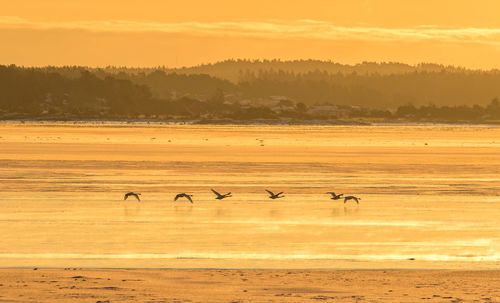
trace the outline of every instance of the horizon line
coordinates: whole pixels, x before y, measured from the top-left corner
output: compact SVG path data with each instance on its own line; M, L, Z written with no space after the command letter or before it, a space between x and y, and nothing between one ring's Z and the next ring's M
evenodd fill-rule
M428 62L410 63L399 61L375 61L369 60L359 61L356 63L343 63L339 61L309 58L307 59L285 59L275 58L271 59L267 58L228 58L228 59L213 61L202 62L194 65L170 66L165 64L151 65L96 65L64 64L51 64L27 65L12 63L0 63L0 66L13 66L23 68L48 68L52 67L57 68L72 67L94 69L110 69L114 68L135 69L180 70L210 66L230 62L239 62L262 63L272 62L285 63L303 62L312 61L317 63L336 64L346 67L353 67L360 66L364 64L389 65L391 64L409 66L407 67L417 68L424 65L432 65L459 70L470 71L481 71L486 72L499 71L500 69L496 67L486 68L479 68L467 67L464 65L458 65L434 62Z

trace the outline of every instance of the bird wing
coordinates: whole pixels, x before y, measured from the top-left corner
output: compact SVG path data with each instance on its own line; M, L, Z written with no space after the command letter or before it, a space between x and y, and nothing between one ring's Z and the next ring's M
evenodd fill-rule
M325 194L329 194L333 196L336 196L335 192L328 192Z
M218 196L216 197L221 197L221 194L220 194L216 191L213 189L211 189L212 192L216 195Z
M274 196L274 193L266 189L264 190L267 192L272 196Z
M193 203L193 201L190 195L185 195L186 198L192 203Z
M139 194L134 194L135 198L139 201L141 201L138 195Z
M283 192L279 192L279 193L275 195L278 196L282 194L283 194Z
M177 194L174 199L174 201L177 201L179 197L182 197L182 194Z
M125 194L124 199L124 200L128 200L127 199L129 195L127 194Z

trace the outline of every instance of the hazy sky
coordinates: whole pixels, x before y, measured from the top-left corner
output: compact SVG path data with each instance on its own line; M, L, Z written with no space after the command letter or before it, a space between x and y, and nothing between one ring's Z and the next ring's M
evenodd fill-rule
M172 66L191 65L233 58L262 59L320 59L348 63L357 63L363 61L397 61L409 63L432 62L478 68L500 68L500 1L496 0L323 0L251 0L214 0L208 1L182 0L85 0L0 0L0 64L37 65L84 65L97 66L116 65L139 66Z

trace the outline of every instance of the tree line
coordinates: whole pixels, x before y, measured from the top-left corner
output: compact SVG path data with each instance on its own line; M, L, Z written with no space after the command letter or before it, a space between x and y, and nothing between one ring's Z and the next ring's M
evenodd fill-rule
M373 67L398 71L383 73L331 72L319 69L299 72L293 70L255 69L239 69L237 82L204 73L183 73L179 70L171 71L165 68L147 69L109 68L61 67L29 68L14 66L0 66L0 118L41 118L45 117L117 119L130 118L179 119L232 119L241 120L264 119L349 119L356 118L419 121L470 121L475 122L500 120L496 95L500 95L500 73L496 71L475 71L444 67L440 70L435 66L412 70L408 65L386 64ZM242 67L257 63L249 61L241 61ZM237 60L229 65L238 65ZM298 66L305 66L303 61Z

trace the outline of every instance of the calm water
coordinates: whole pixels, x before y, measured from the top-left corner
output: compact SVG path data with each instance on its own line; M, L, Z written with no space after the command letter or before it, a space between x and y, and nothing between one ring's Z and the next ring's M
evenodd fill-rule
M0 244L0 266L107 267L361 268L500 268L500 128L451 126L379 126L375 127L257 126L80 125L0 124L0 228L3 232ZM329 200L327 190L361 196L360 205ZM191 192L196 203L172 202L177 192ZM215 200L210 188L223 192L232 192L234 197L221 201ZM286 198L275 200L267 199L266 189L285 192ZM141 192L143 201L123 200L123 194L129 191Z

